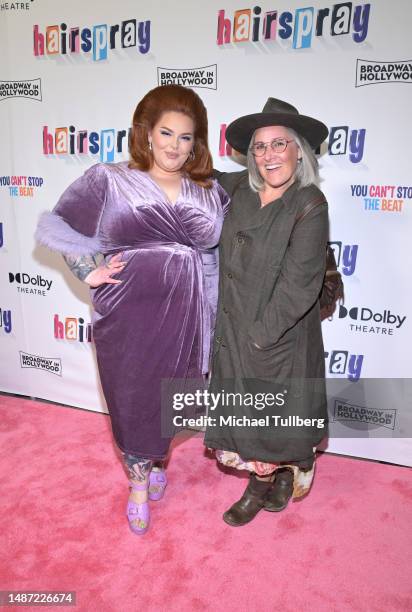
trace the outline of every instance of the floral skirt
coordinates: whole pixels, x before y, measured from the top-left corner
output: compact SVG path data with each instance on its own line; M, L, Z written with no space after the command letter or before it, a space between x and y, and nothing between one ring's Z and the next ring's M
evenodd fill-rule
M294 487L292 497L297 498L302 497L308 493L311 487L313 481L315 469L315 461L310 471L303 471L297 465L279 464L275 464L257 461L245 461L235 452L223 450L215 450L215 454L218 461L225 466L256 473L259 476L267 476L273 473L279 467L286 467L293 471L294 475Z

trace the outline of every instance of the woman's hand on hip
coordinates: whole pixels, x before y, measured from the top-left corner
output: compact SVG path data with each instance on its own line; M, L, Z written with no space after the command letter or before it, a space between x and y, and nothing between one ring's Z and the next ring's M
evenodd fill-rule
M122 253L118 253L111 258L108 262L101 265L89 273L84 280L91 288L96 288L104 284L121 284L122 280L114 279L111 276L120 272L125 268L127 262L121 261Z

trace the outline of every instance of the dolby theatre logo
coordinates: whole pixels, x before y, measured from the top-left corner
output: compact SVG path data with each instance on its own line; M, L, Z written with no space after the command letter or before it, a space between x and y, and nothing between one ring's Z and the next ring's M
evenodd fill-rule
M32 7L34 0L27 0L24 2L0 2L0 11L9 11L13 12L28 11Z
M50 291L53 281L46 279L40 275L32 276L26 273L16 273L16 274L9 272L9 281L11 284L16 283L18 292L28 294L43 296L46 296L48 291Z
M400 315L393 312L389 309L385 309L380 312L368 307L360 307L356 306L351 308L341 305L339 307L339 319L349 319L349 329L354 332L372 334L386 335L390 336L394 335L394 331L399 330L404 324L406 320L406 315Z

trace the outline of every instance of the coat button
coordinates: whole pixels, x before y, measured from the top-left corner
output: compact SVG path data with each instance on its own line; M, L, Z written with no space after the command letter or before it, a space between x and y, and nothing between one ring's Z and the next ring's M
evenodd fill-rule
M233 278L233 274L230 272L228 272L227 275L228 278L231 279Z
M239 245L244 244L245 240L244 236L240 233L238 233L237 236L237 242Z
M221 342L222 344L222 338L221 336L217 336L216 338L216 342L220 344Z
M226 314L230 313L229 312L227 308L225 307L223 307L223 312Z

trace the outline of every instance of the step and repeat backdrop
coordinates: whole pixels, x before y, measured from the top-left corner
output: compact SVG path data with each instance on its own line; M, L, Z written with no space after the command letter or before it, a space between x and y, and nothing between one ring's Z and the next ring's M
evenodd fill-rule
M410 250L412 231L412 176L410 159L412 91L411 4L405 0L353 2L266 0L248 4L230 0L145 2L138 0L4 2L0 1L0 115L2 139L0 151L0 390L98 411L107 411L98 381L91 325L91 310L87 287L72 277L61 257L35 245L33 235L40 213L52 209L65 187L96 162L111 163L128 159L128 135L133 109L145 93L158 84L179 83L196 89L208 108L210 141L215 167L226 172L243 168L225 140L226 126L239 115L260 111L269 96L287 100L304 113L320 119L329 127L329 138L319 152L322 186L330 205L330 238L345 285L345 301L323 325L326 367L330 397L331 435L326 447L328 451L412 465L411 320Z

